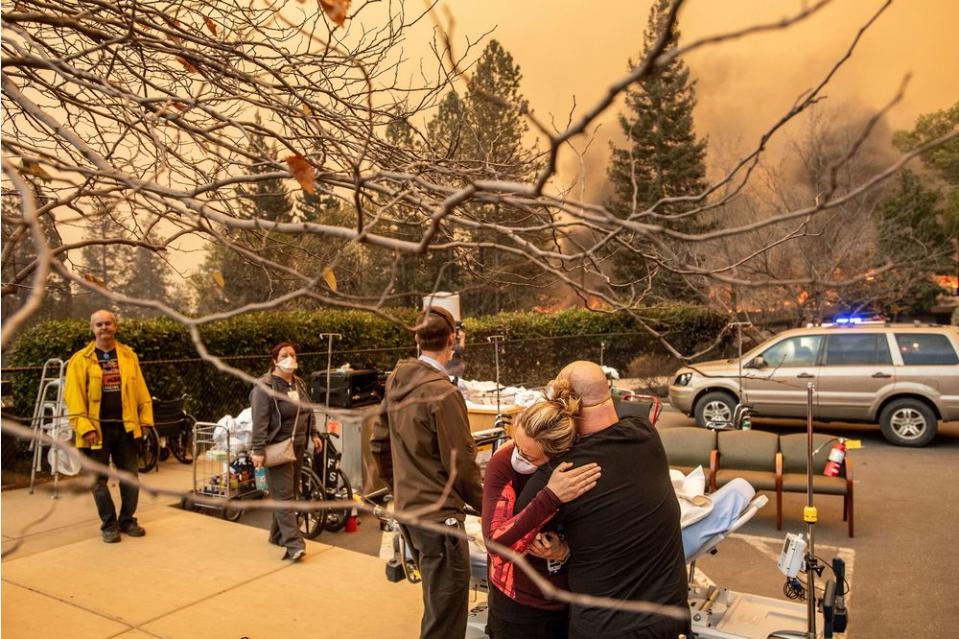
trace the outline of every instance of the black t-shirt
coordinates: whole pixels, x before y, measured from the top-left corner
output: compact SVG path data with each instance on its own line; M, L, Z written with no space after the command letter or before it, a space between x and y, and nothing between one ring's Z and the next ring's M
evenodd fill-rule
M571 553L567 566L570 589L574 592L625 600L639 600L687 608L687 575L682 544L679 505L670 481L665 451L656 429L645 419L629 416L604 430L582 439L572 450L541 468L527 483L516 505L517 511L524 507L548 481L552 469L561 462L572 461L577 466L591 462L599 463L603 473L595 488L562 507L551 524L563 525ZM570 625L571 635L606 637L628 636L650 626L669 622L669 618L660 615L577 606L571 608ZM675 621L680 629L689 622Z
M101 422L122 422L123 418L122 410L121 381L118 359L116 349L105 351L95 347L96 356L102 372L102 392L99 417Z

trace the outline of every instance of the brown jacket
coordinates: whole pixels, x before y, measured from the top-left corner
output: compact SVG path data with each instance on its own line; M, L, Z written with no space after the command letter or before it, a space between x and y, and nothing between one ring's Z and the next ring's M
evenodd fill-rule
M400 361L388 379L379 417L373 425L371 450L384 482L393 487L396 509L405 511L440 503L444 488L454 469L453 451L455 451L455 478L450 493L439 505L439 509L424 516L430 520L439 522L453 516L462 522L464 503L481 512L483 490L479 468L475 460L476 448L470 431L465 403L458 389L447 377L427 363L412 358Z

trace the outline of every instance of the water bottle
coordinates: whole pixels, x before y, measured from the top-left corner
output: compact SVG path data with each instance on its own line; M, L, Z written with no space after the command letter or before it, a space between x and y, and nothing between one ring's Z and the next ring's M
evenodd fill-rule
M255 485L256 489L265 493L268 492L267 475L265 467L262 466L255 469Z

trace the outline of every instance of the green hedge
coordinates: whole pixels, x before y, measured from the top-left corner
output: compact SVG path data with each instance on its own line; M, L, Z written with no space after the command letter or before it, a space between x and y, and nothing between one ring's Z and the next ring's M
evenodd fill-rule
M468 379L492 379L494 374L493 348L485 338L498 333L507 337L501 356L501 380L505 383L541 384L551 378L565 363L577 359L600 359L600 343L605 341L604 362L621 370L637 355L666 352L634 319L623 313L611 314L572 309L551 314L509 313L464 320L468 343L465 359ZM377 315L356 311L327 310L255 313L205 325L200 332L209 352L227 359L230 365L255 375L266 371L269 363L268 350L279 341L291 340L298 346L302 375L326 368L326 342L319 335L324 332L340 332L344 337L334 343L334 367L346 362L389 369L400 358L414 354L412 337L406 329ZM185 327L170 320L122 320L117 338L137 351L152 395L167 398L187 395L189 410L201 420L214 420L226 413L234 414L247 405L249 385L197 359L198 355ZM87 321L69 320L42 323L20 334L4 360L7 367L37 367L51 357L66 358L92 340ZM713 339L725 324L725 317L699 307L678 307L666 309L644 309L641 316L661 331L680 352L690 352ZM30 415L39 378L39 369L17 371L6 368L3 375L14 382L15 414ZM416 315L413 309L391 310L390 315L409 325Z
M503 313L464 321L469 346L465 360L468 368L465 376L474 379L493 379L495 367L493 348L487 341L488 336L501 334L507 337L500 355L501 380L508 384L540 385L552 378L565 364L578 359L601 360L623 373L630 361L642 354L667 354L667 350L656 338L644 330L638 320L625 313L601 313L578 308L550 314L530 313ZM659 332L681 353L692 353L713 341L728 321L723 315L700 307L677 306L668 308L645 308L636 314Z

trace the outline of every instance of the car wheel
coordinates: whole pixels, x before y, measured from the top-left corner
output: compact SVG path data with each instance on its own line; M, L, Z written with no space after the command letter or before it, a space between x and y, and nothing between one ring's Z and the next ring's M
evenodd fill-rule
M732 395L719 391L715 391L707 393L699 398L694 407L694 414L697 425L701 427L706 427L709 422L732 422L737 401Z
M883 410L880 417L880 425L884 437L893 444L901 446L919 447L924 446L931 442L936 435L938 425L936 416L930 407L922 401L911 399L901 399L891 402Z

